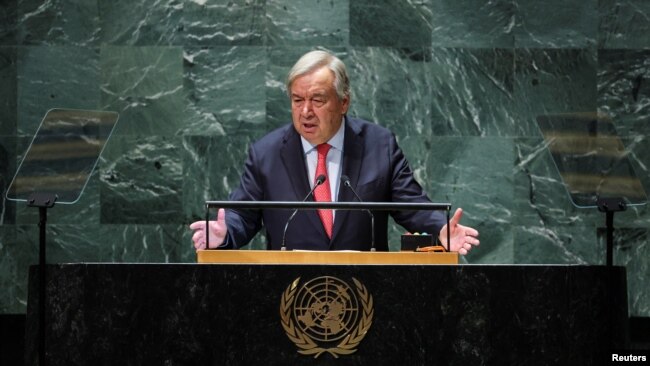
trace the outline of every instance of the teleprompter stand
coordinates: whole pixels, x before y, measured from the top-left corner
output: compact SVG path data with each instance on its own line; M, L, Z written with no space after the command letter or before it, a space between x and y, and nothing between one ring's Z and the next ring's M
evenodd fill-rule
M613 225L614 219L614 213L624 211L628 208L623 198L602 198L597 201L598 211L606 213L606 262L607 266L613 266L613 235L614 229Z
M98 161L99 157L117 122L118 114L114 112L65 109L52 109L46 113L6 193L7 200L26 202L28 207L35 207L39 209L39 222L38 309L38 358L40 366L44 366L47 362L46 341L45 337L47 324L45 316L47 281L46 230L48 210L56 204L74 204L79 200Z
M35 207L39 208L39 267L39 300L38 304L39 324L38 335L39 365L46 365L45 354L45 318L46 286L46 235L47 210L54 206L58 196L51 194L32 193L28 198L27 205L30 207Z
M628 157L628 153L617 133L613 122L605 116L594 113L570 113L568 114L546 115L537 117L537 123L573 205L579 208L595 208L606 214L606 231L607 235L606 260L607 266L613 266L613 231L614 213L625 211L629 206L646 204L647 197L642 184L636 175Z

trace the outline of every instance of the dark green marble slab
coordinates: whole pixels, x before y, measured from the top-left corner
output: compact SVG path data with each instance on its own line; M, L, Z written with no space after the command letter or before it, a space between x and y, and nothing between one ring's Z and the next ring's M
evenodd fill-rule
M596 112L597 82L596 70L597 66L597 56L595 50L587 49L518 49L515 55L514 88L514 98L515 104L513 112L516 122L514 136L541 136L536 124L536 118L541 115L564 113Z
M514 0L498 0L494 1L474 0L459 1L455 0L431 0L432 6L432 22L433 27L432 44L435 47L503 48L514 48L515 13L516 8Z
M154 6L147 2L120 1L98 2L101 28L100 38L102 42L114 45L235 45L261 45L264 38L265 20L265 1L261 0L210 1L202 0L182 2L170 1L158 3Z
M514 136L519 122L514 114L516 97L514 93L514 51L502 49L434 48L429 69L431 80L433 130L435 135L456 136Z
M599 23L598 44L599 48L620 49L637 49L650 47L650 21L647 20L650 13L650 3L646 0L599 0Z
M238 187L244 162L247 157L249 144L253 141L250 137L244 136L228 136L224 137L218 136L184 136L183 141L182 162L183 172L182 177L183 197L183 210L185 218L192 221L205 218L205 200L227 200L231 192Z
M514 248L514 259L516 263L539 264L604 264L606 256L605 244L598 244L596 226L576 225L549 225L540 224L536 225L518 225L513 228Z
M0 46L0 135L11 136L16 134L17 100L17 47Z
M6 225L0 225L0 287L2 295L0 298L0 313L21 313L25 312L27 301L27 282L28 266L38 263L38 227L34 225L30 226Z
M142 137L114 136L106 146L100 165L100 204L101 210L100 223L105 224L170 224L179 222L182 218L182 190L183 172L181 160L182 139L178 137L164 137L160 136Z
M514 140L515 152L515 163L513 171L514 175L513 183L514 187L514 204L516 215L512 221L515 227L520 226L528 227L533 226L543 227L551 226L589 227L593 229L602 218L596 209L579 209L572 204L568 193L563 183L560 175L542 138L539 138L519 138Z
M595 47L598 37L598 0L568 1L564 0L533 1L525 0L515 0L515 9L516 27L514 31L516 48L578 48Z
M132 47L104 46L101 50L101 74L102 86L101 91L102 109L120 112L120 118L113 135L148 135L175 136L184 125L184 113L182 51L181 47Z
M18 0L4 0L0 9L0 45L17 45L17 6Z
M429 47L432 43L432 34L433 30L431 0L426 0L414 2L395 0L355 0L350 2L350 46L376 46Z
M641 135L650 136L650 86L650 50L598 50L598 110L613 120L619 135L623 136L634 137Z
M13 202L5 199L5 193L14 177L17 165L16 158L16 137L12 136L6 136L0 135L0 220L0 226L15 223L15 215L16 204Z
M152 263L162 263L195 262L195 254L190 241L183 240L186 227L178 224L166 225L115 225L111 224L93 225L67 225L48 225L48 263L90 262Z
M99 44L99 20L97 4L103 2L94 0L88 1L72 1L56 0L52 1L30 0L19 0L18 5L17 36L19 44L30 45L39 45L43 44L54 45L63 45L92 46Z
M463 208L464 212L461 224L476 228L480 233L481 246L473 251L476 252L467 258L471 263L512 263L512 222L516 214L513 199L512 166L514 158L512 140L505 138L483 137L434 137L431 142L431 147L414 155L425 160L421 164L426 168L425 178L416 169L416 175L429 194L430 198L436 202L449 202L453 205L452 214L458 207ZM503 255L498 261L496 255ZM414 167L419 165L416 159Z
M59 107L74 109L96 109L100 107L99 62L99 54L98 49L87 47L65 46L31 46L18 48L17 89L17 134L30 137L34 135L44 116L49 109Z
M312 0L283 0L279 1L270 1L266 3L266 44L274 46L279 45L319 45L323 46L348 44L350 28L349 13L349 0L330 1Z
M238 135L255 134L266 128L265 122L266 106L265 76L267 65L266 48L253 46L241 47L227 47L193 47L185 48L183 58L184 87L186 108L184 115L184 122L178 133L185 135Z
M349 113L350 115L377 123L392 130L400 139L419 138L426 138L432 135L430 117L430 81L427 75L427 67L431 49L418 47L407 49L376 47L355 47L350 49L346 62L350 65L348 69L351 80L352 97Z

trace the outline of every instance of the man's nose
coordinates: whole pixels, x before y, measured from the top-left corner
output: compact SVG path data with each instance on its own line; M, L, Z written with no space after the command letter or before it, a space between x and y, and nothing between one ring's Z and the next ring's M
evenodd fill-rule
M303 115L310 115L313 111L312 106L312 102L309 100L305 100L303 104L303 106L302 111Z

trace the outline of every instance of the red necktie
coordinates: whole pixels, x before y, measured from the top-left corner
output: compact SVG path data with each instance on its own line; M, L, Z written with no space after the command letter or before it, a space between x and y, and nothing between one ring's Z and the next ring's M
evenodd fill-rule
M317 146L318 156L318 160L316 170L315 179L322 174L326 176L327 178L324 183L317 187L314 192L314 197L316 202L331 202L331 195L330 184L327 172L326 159L327 154L331 147L331 145L325 143ZM333 215L332 210L322 209L317 211L318 212L327 235L330 240L332 236L333 220Z

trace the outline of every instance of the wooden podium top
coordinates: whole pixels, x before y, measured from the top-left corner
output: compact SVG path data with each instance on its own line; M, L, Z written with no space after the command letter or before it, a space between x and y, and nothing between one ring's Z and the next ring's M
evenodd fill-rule
M342 251L277 251L255 250L198 250L197 255L197 263L244 264L312 264L353 265L357 264L366 265L445 265L458 264L458 252L446 252L442 253L436 252L364 252Z

